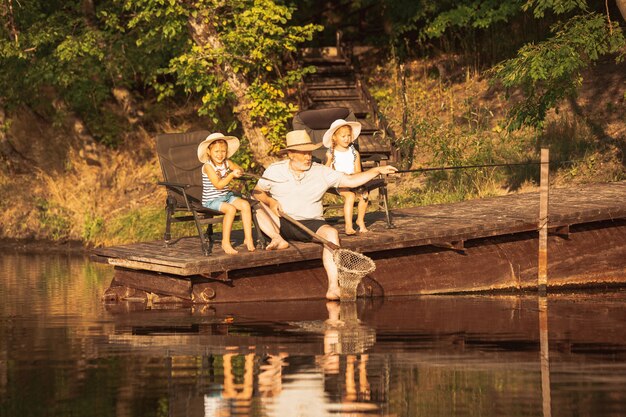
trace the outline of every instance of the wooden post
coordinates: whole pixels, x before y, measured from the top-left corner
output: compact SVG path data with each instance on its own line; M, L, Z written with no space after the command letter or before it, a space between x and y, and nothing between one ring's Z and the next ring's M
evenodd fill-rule
M538 262L538 291L544 293L547 291L547 271L548 267L547 252L548 221L549 183L549 148L541 148L541 155L540 182L540 196L539 219L538 225L539 229Z

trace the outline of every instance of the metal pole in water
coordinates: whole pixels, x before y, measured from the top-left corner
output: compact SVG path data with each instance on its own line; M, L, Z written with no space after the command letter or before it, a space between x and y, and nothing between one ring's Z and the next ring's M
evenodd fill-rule
M540 188L539 226L538 264L538 292L545 293L547 289L547 270L548 266L547 255L548 217L549 185L549 148L541 148Z

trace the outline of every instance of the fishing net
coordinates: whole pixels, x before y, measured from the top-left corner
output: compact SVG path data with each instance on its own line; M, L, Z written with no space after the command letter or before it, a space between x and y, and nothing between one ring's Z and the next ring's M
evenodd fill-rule
M343 301L352 301L356 299L357 288L362 278L376 269L376 265L372 259L360 253L345 249L336 249L333 254L333 258L338 270L338 278L340 289L340 299Z

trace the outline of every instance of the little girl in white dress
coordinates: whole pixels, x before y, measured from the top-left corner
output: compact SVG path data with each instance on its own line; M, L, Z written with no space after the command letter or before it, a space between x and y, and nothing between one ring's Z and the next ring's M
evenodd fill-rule
M361 131L361 124L357 122L346 121L342 119L334 120L329 129L323 136L323 144L328 148L325 165L343 173L350 174L356 173L362 171L360 156L353 143L359 135ZM361 233L369 232L365 225L364 219L368 203L368 195L367 191L344 188L337 189L344 200L345 233L348 235L353 235L357 233L353 226L353 211L354 203L358 194L359 198L357 209L357 218L356 223Z

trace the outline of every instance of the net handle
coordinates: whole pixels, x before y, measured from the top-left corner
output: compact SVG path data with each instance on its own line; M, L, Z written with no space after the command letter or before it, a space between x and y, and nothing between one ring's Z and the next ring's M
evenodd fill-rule
M314 232L303 224L297 220L292 218L281 210L279 211L280 215L287 220L298 227L314 239L321 243L331 250L336 250L341 247L335 244L336 243L331 242Z

